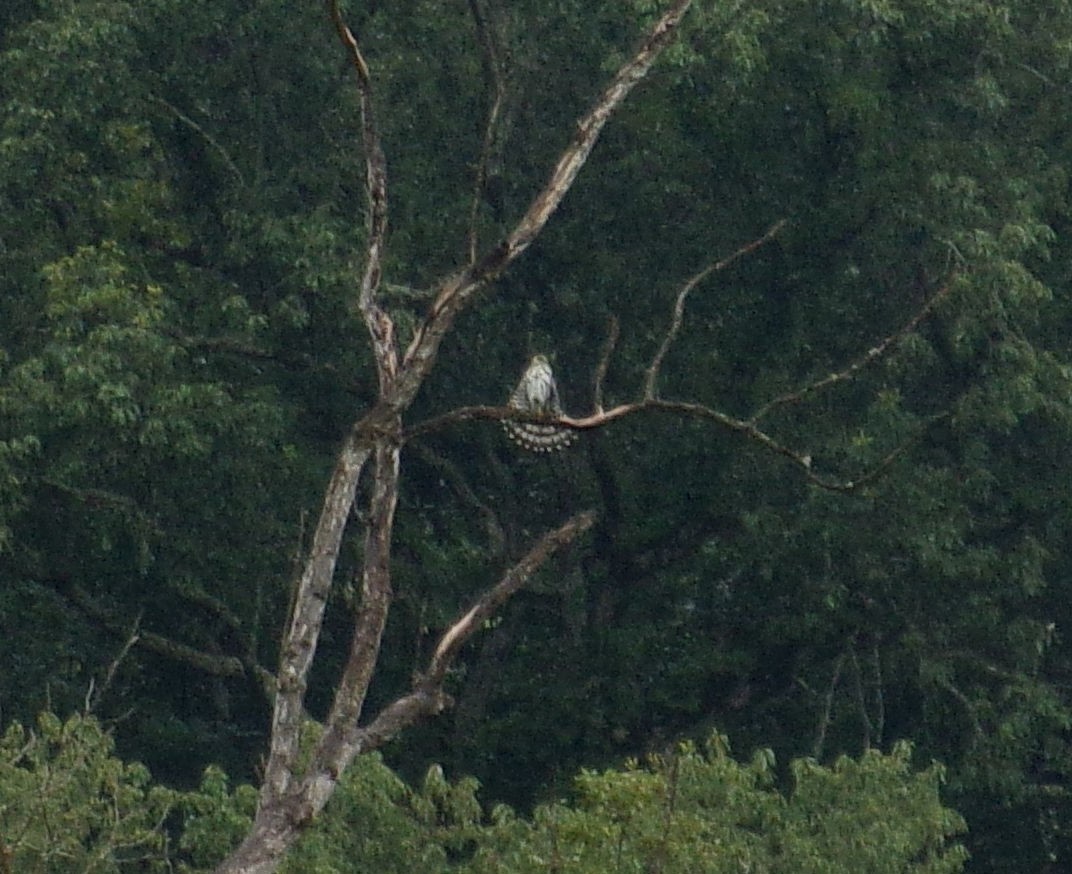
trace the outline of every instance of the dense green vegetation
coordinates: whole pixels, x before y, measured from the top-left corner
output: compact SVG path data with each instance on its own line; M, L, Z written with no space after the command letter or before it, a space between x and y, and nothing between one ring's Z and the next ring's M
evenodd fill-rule
M724 738L715 735L702 754L690 745L618 771L584 772L577 780L575 801L542 805L528 819L503 806L484 812L472 778L450 783L437 765L429 769L418 789L410 789L374 754L359 758L315 828L307 834L280 870L297 874L349 871L452 871L476 873L543 871L603 872L636 870L728 872L762 870L939 874L960 871L966 851L952 839L964 828L962 819L939 803L940 768L910 773L910 748L899 743L887 757L872 750L856 762L844 757L827 769L808 759L792 763L793 787L785 797L774 789L773 754L759 751L746 766L729 758ZM197 788L182 792L151 786L147 770L114 758L112 741L93 718L75 716L64 723L48 714L32 732L13 724L0 742L0 870L65 872L204 871L216 864L250 825L257 793L248 785L232 789L218 768L208 768Z
M550 352L571 414L590 410L592 378L612 315L620 322L606 405L636 397L683 282L785 218L773 241L703 282L688 298L684 323L660 375L662 397L692 400L739 417L839 371L895 335L938 294L929 314L852 376L766 411L761 426L847 492L817 488L798 467L715 423L660 413L627 418L584 435L580 446L553 460L519 455L493 422L469 422L406 445L393 563L396 597L373 698L404 687L438 631L544 529L594 505L598 528L511 602L452 678L456 707L385 750L385 761L414 782L440 762L452 780L475 776L486 800L538 811L531 822L504 817L486 835L512 853L536 850L554 835L583 857L591 834L620 828L619 793L666 794L663 767L582 778L572 807L556 807L577 774L724 731L736 748L837 765L734 766L716 750L688 765L742 787L760 834L820 853L824 825L804 835L790 800L827 779L915 787L899 822L936 852L953 816L936 805L937 770L910 779L902 741L943 763L942 801L966 819L970 872L1043 870L1072 856L1070 622L1071 263L1068 173L1072 8L1066 1L703 0L690 11L684 33L599 141L575 188L534 247L456 327L406 424L462 405L502 403L530 353ZM178 804L167 792L229 794L223 772L239 784L256 779L270 712L263 684L334 451L376 386L353 291L364 233L364 161L352 77L320 4L255 0L23 0L0 9L0 717L33 725L39 711L85 712L110 724L123 760L143 760L168 791L135 768L107 765L125 817L86 835L151 851L156 803ZM475 176L493 91L469 3L356 4L348 11L371 64L392 195L385 300L404 332L424 305L423 287L466 260ZM504 58L505 101L473 227L487 246L512 223L544 181L575 120L653 14L653 2L481 3ZM356 518L329 613L310 705L321 710L344 657L360 546ZM336 808L385 792L406 797L388 774L360 769ZM657 849L664 871L705 851L682 833ZM394 822L413 869L421 853L457 853ZM625 851L643 855L659 806ZM728 817L726 841L749 839L753 827Z

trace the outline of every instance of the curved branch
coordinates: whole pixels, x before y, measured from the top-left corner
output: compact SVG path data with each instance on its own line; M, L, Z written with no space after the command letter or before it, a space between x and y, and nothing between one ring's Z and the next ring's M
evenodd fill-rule
M646 401L655 397L655 384L663 361L678 333L683 321L685 301L690 292L713 272L721 271L736 261L767 243L782 230L786 223L784 218L769 228L764 235L743 246L728 256L707 266L686 281L682 287L676 299L670 326L660 347L647 371L642 396Z
M227 150L200 124L166 100L156 95L150 94L149 99L167 109L181 122L193 130L205 140L208 144L221 158L227 168L236 178L242 188L246 188L246 181L241 171Z
M872 468L851 479L835 480L818 475L812 468L813 457L808 453L792 449L756 426L754 419L740 419L698 403L653 398L619 405L609 410L599 410L585 417L577 418L565 416L553 419L504 407L482 406L461 407L418 424L404 432L403 440L407 442L456 423L475 420L506 420L529 421L578 430L588 430L602 427L624 417L648 411L673 413L708 420L759 444L764 448L793 462L811 483L828 491L845 492L855 491L875 479L909 448L917 442L933 424L948 417L948 413L939 414L928 420L920 432L898 445Z

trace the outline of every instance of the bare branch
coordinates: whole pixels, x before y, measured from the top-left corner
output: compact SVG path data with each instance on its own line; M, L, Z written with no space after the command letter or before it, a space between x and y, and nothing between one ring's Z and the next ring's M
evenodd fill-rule
M297 759L300 730L304 714L304 701L309 671L312 664L343 534L353 503L358 480L371 449L360 440L355 430L348 438L340 453L326 493L308 557L299 580L292 613L282 642L271 734L271 745L265 772L264 791L280 798L285 794L292 776L291 771Z
M771 451L788 459L798 466L812 483L827 490L844 492L856 490L863 480L835 481L817 475L812 469L811 455L791 449L755 426L753 422L739 419L698 403L649 399L643 401L619 405L609 410L599 410L584 418L561 417L553 419L504 407L476 406L462 407L416 425L405 432L402 439L409 441L457 422L479 419L529 421L582 430L595 429L627 416L647 411L668 412L711 421L726 429L743 435ZM870 471L865 478L873 478Z
M509 598L525 585L532 575L554 553L575 540L595 523L596 515L593 511L585 511L574 516L558 528L546 533L520 561L512 567L443 633L424 674L415 679L412 691L398 699L378 714L371 724L358 733L362 753L376 748L419 719L438 712L449 704L449 699L440 687L462 647Z
M528 580L553 552L570 543L593 524L596 518L593 512L584 512L573 517L560 527L548 533L459 619L443 635L425 673L415 679L412 689L382 710L366 728L359 728L356 723L358 704L341 700L337 695L328 723L295 799L299 806L296 812L301 823L315 816L327 801L343 771L356 755L371 751L420 719L437 714L451 704L451 698L440 688L448 670L461 647L482 625L485 620ZM366 664L375 667L375 654L361 653L360 627L354 641L358 674ZM359 618L358 625L379 622L378 618ZM364 604L362 610L370 617L378 611L375 606L369 611ZM391 471L387 467L383 485L388 486ZM378 598L379 594L366 591L366 598ZM291 821L289 828L299 827ZM229 870L246 870L236 866Z
M419 423L405 430L403 434L403 441L408 443L422 436L442 430L456 423L477 420L502 421L507 420L546 422L548 418L503 406L475 405L460 407Z
M88 715L96 708L103 696L111 686L119 666L139 639L139 628L144 612L140 611L132 624L130 632L119 652L109 665L103 681L98 688L91 679L90 687L87 692L84 704L84 713Z
M470 211L468 234L468 263L473 265L477 261L478 239L477 222L480 204L487 186L489 168L501 124L503 106L506 98L506 88L501 56L496 39L481 0L469 0L469 5L483 53L482 60L487 87L492 96L485 127L480 157L474 182L474 189Z
M376 451L375 479L364 546L361 603L357 614L347 663L337 684L332 706L325 725L325 729L313 757L312 768L341 773L353 756L349 740L356 727L376 665L392 597L390 569L390 550L394 513L397 506L400 451L399 446L380 443Z
M550 555L590 528L596 520L596 512L586 511L574 516L559 528L545 534L537 544L444 633L433 655L424 680L433 683L442 682L448 668L462 646L482 624L494 614L517 590L521 588Z
M611 315L608 320L608 326L607 335L595 373L593 391L593 406L598 413L603 411L603 385L609 368L610 360L619 337L620 329L619 320L615 315Z
M358 301L372 344L379 380L378 401L353 427L339 454L295 595L293 609L282 642L270 746L256 817L242 845L216 869L223 874L266 874L275 870L283 853L327 801L342 770L362 748L356 724L375 663L391 598L389 550L397 488L402 413L409 407L433 366L441 343L458 313L533 242L567 193L609 118L670 42L692 0L678 0L656 24L584 118L545 185L511 233L494 250L438 283L436 296L400 362L393 321L378 301L387 224L387 170L375 122L369 69L357 41L343 19L338 0L327 0L330 15L357 77L368 190L368 236ZM301 777L297 772L305 693L342 538L362 470L375 451L376 473L365 546L362 604L357 616L351 653L312 764ZM443 692L426 684L387 709L403 723L446 702ZM436 655L435 671L454 650ZM387 711L369 729L381 731Z
M756 423L777 407L798 402L818 391L852 378L861 370L881 357L889 351L906 336L917 328L922 321L934 310L937 305L949 295L958 277L958 273L953 273L944 285L898 330L888 336L842 370L831 374L800 389L777 397L763 405L751 418Z
M209 653L170 639L155 633L137 629L139 624L134 625L136 633L132 633L121 619L117 617L84 589L76 585L65 585L61 592L85 614L111 633L122 639L133 642L140 647L214 676L239 678L247 675L246 665L238 657Z
M648 368L642 397L646 400L654 399L656 380L663 361L678 333L682 325L686 298L693 289L713 272L721 271L736 261L767 243L785 227L786 220L782 219L777 222L761 237L743 246L730 255L707 266L686 281L677 296L669 329L659 349Z
M328 0L331 17L341 41L346 49L356 74L362 124L362 141L366 162L366 177L368 204L368 234L365 257L365 267L361 281L358 304L372 340L381 391L391 386L397 373L398 355L393 322L377 301L376 295L382 276L382 267L388 219L387 165L374 115L371 80L368 67L355 37L343 18L338 0Z
M568 192L592 150L605 124L635 86L644 78L659 55L674 37L692 0L678 0L654 25L631 58L623 65L590 110L578 123L573 140L560 157L543 189L534 199L522 218L506 238L480 260L441 282L439 294L416 332L404 356L395 401L399 406L408 405L431 368L440 343L457 315L469 302L475 294L506 269L536 238Z

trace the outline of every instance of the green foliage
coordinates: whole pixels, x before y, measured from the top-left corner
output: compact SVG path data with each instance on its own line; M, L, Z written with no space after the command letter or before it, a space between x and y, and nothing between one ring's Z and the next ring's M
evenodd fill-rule
M714 736L703 753L687 745L673 755L653 757L645 768L634 763L622 771L585 772L576 780L577 802L540 806L529 823L500 808L467 871L477 872L605 872L609 871L718 872L761 871L826 872L960 872L967 854L952 839L965 828L960 816L943 806L937 793L943 774L938 766L911 774L911 748L902 744L887 756L871 750L858 760L842 758L829 770L808 759L793 762L793 788L785 797L774 788L773 757L769 752L758 752L748 764L738 764L728 756L725 739Z
M441 844L450 845L452 836L426 812L434 794L426 788L422 796L415 796L376 754L359 757L344 776L323 815L287 857L280 871L296 874L341 874L357 870L400 874L414 870L441 869L446 860ZM257 791L247 784L231 788L226 775L216 767L207 768L198 789L181 795L182 831L178 844L184 858L183 871L211 870L239 843L252 823ZM472 798L472 787L463 781L457 787L443 786L448 798Z
M414 871L444 870L446 857L442 844L449 846L452 840L433 819L424 818L424 811L413 799L413 794L401 779L385 765L378 753L360 757L348 771L318 825L298 843L281 870L287 874L311 872L318 874L341 874L355 869L398 874ZM451 799L463 793L464 789L450 788Z
M472 778L450 783L437 765L429 769L420 788L412 791L375 754L360 757L342 780L326 811L285 862L280 871L330 874L360 870L383 872L446 870L480 872L660 870L666 872L763 870L940 874L961 870L964 850L952 841L964 822L937 798L943 772L936 766L913 774L909 745L898 745L888 757L872 750L857 760L842 758L830 769L805 759L792 763L793 790L784 796L775 788L774 755L764 750L742 765L729 756L725 738L714 735L702 753L687 743L674 753L616 770L583 772L576 780L576 800L540 806L529 820L501 805L485 819ZM153 784L146 768L114 758L112 740L92 717L75 716L65 722L45 713L33 732L13 723L0 742L0 852L11 870L52 872L207 871L241 840L252 821L257 791L245 784L234 788L219 767L207 768L197 789L179 793Z
M178 844L188 858L188 870L209 870L239 844L251 825L256 806L256 790L248 785L239 785L232 790L227 776L219 767L211 766L205 770L197 790L182 795L182 831Z
M139 764L126 764L113 756L113 742L94 719L75 716L64 722L52 714L41 715L36 730L27 730L17 723L10 724L0 741L0 854L7 870L23 872L106 874L127 871L170 871L164 822L176 802L177 794L151 782L149 772Z
M553 351L567 410L583 413L609 315L622 329L605 385L607 405L631 399L664 334L681 281L787 218L779 239L694 289L658 390L739 415L846 366L904 325L953 274L951 293L930 317L852 379L772 410L759 424L834 478L882 469L850 496L821 493L751 442L706 424L652 416L619 421L551 464L517 457L485 423L467 423L407 447L394 551L396 603L370 710L407 683L441 627L544 529L583 504L601 510L593 547L565 557L498 616L452 677L457 714L409 736L389 753L411 775L437 760L479 777L490 796L526 806L567 774L723 726L738 745L827 761L902 737L948 766L949 789L972 824L973 871L1036 869L1071 852L1069 579L1072 386L1068 178L1072 13L1067 2L696 0L679 41L606 129L573 191L527 256L455 328L409 423L459 404L501 401L528 354ZM44 0L7 4L0 17L0 653L3 712L28 720L47 699L74 710L135 627L213 657L272 665L292 572L337 442L376 384L352 301L363 231L364 172L352 80L319 4L206 0ZM419 1L348 9L370 64L389 167L391 218L385 300L405 333L423 306L421 287L465 262L469 225L489 245L520 215L603 80L667 3L485 3L505 68L505 101L488 157L496 190L472 203L492 87L468 5ZM222 676L137 645L120 664L99 706L105 716L135 711L117 730L123 748L188 786L210 761L247 780L262 749L266 702L247 677ZM309 702L317 712L348 642L347 592L331 603ZM203 863L237 835L250 807L212 773L198 803L231 810L227 838L193 838ZM351 538L338 572L346 580L361 542ZM388 804L389 779L362 790ZM310 838L311 865L334 866ZM380 853L373 838L352 853Z

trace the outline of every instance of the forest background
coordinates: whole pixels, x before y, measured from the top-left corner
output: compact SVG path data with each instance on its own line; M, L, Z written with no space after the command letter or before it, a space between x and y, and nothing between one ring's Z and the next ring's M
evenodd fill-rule
M676 40L608 125L575 185L540 237L447 336L407 426L465 405L501 405L531 354L550 353L568 413L590 411L596 374L608 406L637 397L689 278L777 228L777 234L693 287L659 375L659 396L704 404L736 422L761 422L774 444L715 419L648 411L584 431L577 446L551 459L519 453L491 421L452 421L407 442L392 552L394 600L369 707L389 702L423 666L440 632L543 533L584 508L598 513L592 532L555 556L462 653L447 682L454 706L387 745L383 760L414 782L434 763L521 810L568 792L575 774L723 732L735 751L826 762L911 741L916 765L944 764L943 801L966 818L970 871L1040 871L1072 854L1068 533L1072 379L1068 165L1072 147L1072 8L1067 2L711 0L693 5ZM366 235L366 170L353 70L320 3L22 0L0 9L0 621L2 725L89 711L108 725L123 758L145 762L157 783L192 789L212 764L236 781L257 783L272 710L261 678L274 668L296 576L336 454L356 414L376 400L376 371L354 294ZM402 334L413 331L435 281L513 227L575 131L575 125L658 11L655 2L418 2L354 4L346 14L368 57L392 189L382 297ZM358 514L345 541L306 705L320 719L347 654L362 549Z

